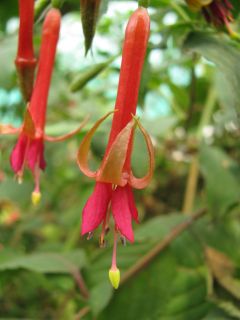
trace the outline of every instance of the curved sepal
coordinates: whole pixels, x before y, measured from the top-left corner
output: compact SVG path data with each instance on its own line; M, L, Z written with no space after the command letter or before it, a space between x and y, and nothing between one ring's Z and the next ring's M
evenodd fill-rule
M131 186L136 189L142 189L146 187L150 182L153 174L154 166L154 150L150 136L141 124L138 119L135 118L135 120L145 140L149 157L149 167L148 172L144 177L140 178L135 177L132 172L130 174L129 181L128 181Z
M10 125L0 124L0 135L4 135L19 134L21 129L19 128L14 128L14 127Z
M124 176L123 169L127 156L129 148L129 144L134 130L136 126L136 120L132 119L120 132L117 136L109 150L108 154L104 159L102 164L98 172L96 180L98 181L115 184L115 185L124 186L127 184L129 176L128 175Z
M49 135L44 135L44 140L50 142L60 142L66 140L79 133L86 124L89 119L89 116L87 116L83 121L78 128L72 131L67 134L56 137L48 136Z
M95 124L85 136L82 141L79 148L77 156L77 162L80 169L85 175L91 178L95 178L97 174L97 172L93 171L89 168L88 161L88 156L90 149L90 147L93 136L98 128L105 119L111 115L114 111L108 113L97 121Z

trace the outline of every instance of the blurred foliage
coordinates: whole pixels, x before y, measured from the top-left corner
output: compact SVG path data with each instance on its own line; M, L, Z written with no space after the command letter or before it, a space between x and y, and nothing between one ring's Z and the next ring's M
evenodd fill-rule
M62 29L48 106L47 134L57 135L65 133L79 124L86 114L90 114L90 120L82 132L66 142L46 145L47 168L41 179L43 198L40 206L34 209L30 203L30 196L33 185L30 173L26 171L23 184L19 185L14 181L9 162L10 153L16 137L0 137L0 319L34 319L197 320L221 320L240 319L240 202L240 130L239 126L240 50L239 40L230 38L223 30L216 30L205 22L201 14L191 12L182 0L151 0L149 10L151 17L151 35L141 85L138 113L144 126L152 136L156 152L156 165L154 178L150 186L145 190L134 192L141 223L134 226L136 243L118 247L118 262L123 278L159 244L175 232L175 227L183 224L187 227L137 272L131 273L121 285L118 291L113 291L108 280L108 273L111 257L112 238L109 234L107 248L100 249L98 243L98 231L89 242L80 237L81 211L95 184L79 172L76 162L76 154L79 143L86 132L99 117L113 108L116 94L124 27L130 14L137 6L137 1L104 1L91 52L84 58L84 42L80 20L79 0L66 1L53 1L53 6L60 6L63 14ZM17 42L17 1L2 0L0 4L0 110L1 122L20 126L25 106L18 89L14 64ZM103 155L110 126L109 122L100 128L93 143L91 159L93 166L97 167ZM141 176L146 170L145 148L140 135L136 135L133 159L133 167L136 174ZM44 13L41 9L51 7L51 1L37 1L38 9L35 26L35 49L39 51L41 29ZM233 30L239 31L239 1L235 1ZM206 214L193 221L190 215L200 208L206 208Z

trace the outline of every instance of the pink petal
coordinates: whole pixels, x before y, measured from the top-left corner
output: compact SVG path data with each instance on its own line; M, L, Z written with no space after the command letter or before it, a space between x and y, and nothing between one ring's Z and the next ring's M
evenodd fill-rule
M44 170L46 165L44 158L44 144L43 139L32 139L30 143L27 152L27 160L28 166L33 172L35 168L37 166Z
M126 191L127 191L129 207L132 215L132 217L138 224L139 222L138 217L138 213L135 203L134 196L131 186L127 185L126 187Z
M17 142L11 154L10 159L11 166L14 172L17 173L22 169L24 162L26 150L28 142L28 138L24 133L20 134Z
M95 188L93 193L88 200L83 210L82 217L82 227L81 234L83 235L96 229L106 216L108 208L109 203L111 199L112 190L111 185L112 184L101 183L97 182L99 183L96 183Z
M132 228L132 215L129 203L128 192L127 187L122 187L118 186L113 192L112 197L112 210L114 219L117 227L123 236L124 236L131 242L135 241L134 240L134 234Z

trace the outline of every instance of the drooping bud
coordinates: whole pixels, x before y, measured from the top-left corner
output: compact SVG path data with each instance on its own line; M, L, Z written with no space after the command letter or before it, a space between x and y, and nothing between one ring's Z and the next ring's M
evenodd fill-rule
M111 268L109 271L109 278L112 285L114 289L118 289L120 281L120 270L117 268Z
M96 28L97 21L99 16L99 10L101 2L101 0L80 0L80 4L81 16L82 26L85 39L85 53L86 55L91 47L95 32Z
M24 98L27 102L30 101L31 96L33 88L34 78L34 73L37 61L34 55L33 44L33 34L34 12L34 0L19 0L19 9L20 23L19 30L18 47L17 56L15 60L20 88L22 92Z
M48 13L44 21L43 27L41 49L40 47L39 65L33 93L31 101L29 106L35 126L39 129L44 130L46 114L47 102L51 79L54 63L60 28L61 19L61 15L59 9L51 9Z

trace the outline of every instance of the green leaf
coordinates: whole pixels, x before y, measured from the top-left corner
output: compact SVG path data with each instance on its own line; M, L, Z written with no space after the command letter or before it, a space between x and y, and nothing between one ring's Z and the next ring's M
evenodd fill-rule
M90 295L90 299L89 301L91 309L94 315L96 315L98 314L106 307L110 300L112 296L113 292L113 290L107 278L107 281L101 282L94 287L91 291Z
M30 197L32 190L32 182L29 181L27 182L24 181L20 186L16 181L14 181L12 177L11 179L6 179L2 182L0 184L0 200L4 200L8 199L12 201L14 201L19 204L25 204L30 202Z
M102 63L99 63L94 65L90 67L86 70L79 74L72 82L70 86L70 90L73 92L75 92L82 89L87 83L93 79L99 74L107 68L115 58L116 57L113 57L108 60Z
M240 98L239 94L240 80L240 67L239 63L240 59L240 52L233 45L230 41L225 38L216 36L210 35L205 32L191 32L186 39L183 47L191 52L197 52L216 65L217 69L217 83L218 95L223 104L227 108L234 108L237 114L240 114Z
M187 217L182 214L177 213L173 213L165 216L161 216L159 217L153 218L145 223L136 231L135 236L136 241L145 241L151 239L156 239L160 240L164 238L170 231L180 223L181 223L188 220L188 217Z
M239 174L239 166L225 153L220 149L216 147L210 147L206 145L202 145L200 149L200 166L201 170L206 182L206 191L209 204L215 214L219 214L223 213L232 205L239 202L240 190L240 185L238 176Z
M32 271L43 273L71 273L80 268L84 267L86 263L86 259L84 251L80 250L70 252L66 253L36 253L28 255L13 257L13 256L0 262L0 271L13 270L22 268L27 270Z
M198 271L188 270L181 270L177 268L177 262L172 254L168 250L163 253L149 266L140 273L137 278L133 278L127 285L122 286L114 296L110 305L104 311L99 319L103 319L114 318L115 320L122 319L161 320L184 320L188 319L195 320L201 320L207 313L210 305L205 301L206 293L206 286L204 277L201 276Z

